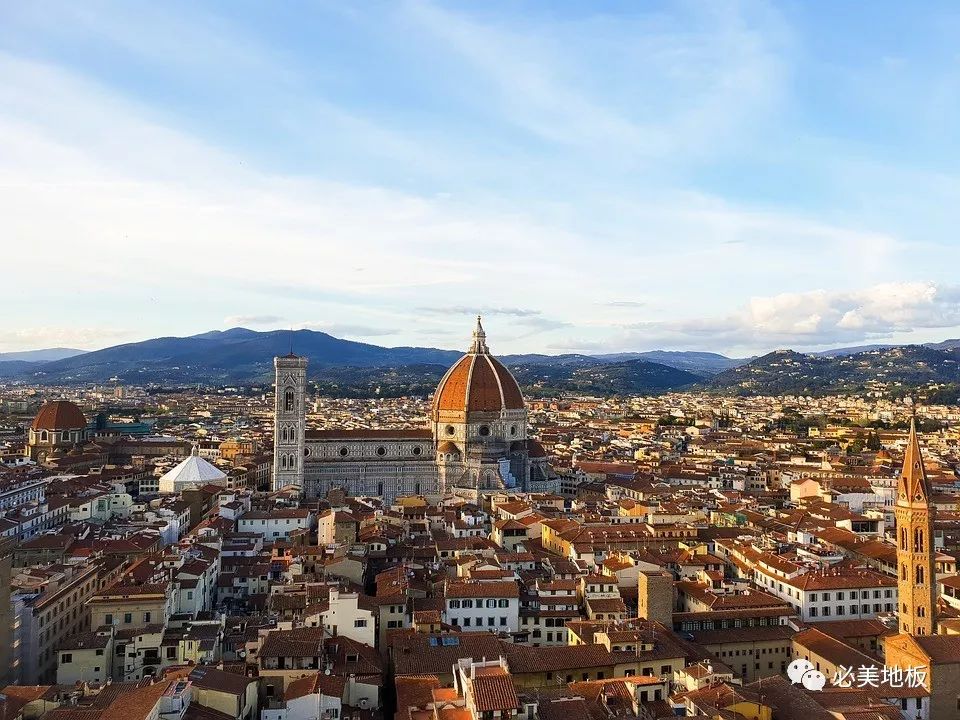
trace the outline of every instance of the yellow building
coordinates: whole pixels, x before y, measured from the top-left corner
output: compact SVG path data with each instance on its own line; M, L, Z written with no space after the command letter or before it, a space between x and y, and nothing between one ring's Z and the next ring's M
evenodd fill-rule
M149 584L131 585L120 581L93 596L88 602L91 617L90 627L94 629L104 626L114 626L120 629L143 627L156 624L165 624L170 615L170 600L167 584Z

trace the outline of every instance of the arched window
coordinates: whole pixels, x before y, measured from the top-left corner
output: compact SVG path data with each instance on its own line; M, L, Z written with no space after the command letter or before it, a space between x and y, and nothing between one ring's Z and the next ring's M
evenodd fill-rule
M916 528L914 534L914 552L924 552L924 536L922 528Z
M917 566L915 576L916 576L915 583L917 585L923 585L925 581L924 578L924 568L921 566Z
M923 605L917 607L917 616L920 617L925 617L925 609Z
M295 408L295 401L294 390L291 388L287 388L285 392L285 402L284 406L286 411L293 411Z
M286 469L286 456L287 455L283 454L280 457L280 465L281 469Z
M288 432L286 427L281 428L281 441L285 443L288 439Z
M901 528L900 535L900 549L904 551L908 550L907 541L907 528Z
M377 495L382 497L384 488L383 482L379 482L377 486Z
M47 430L42 430L40 434L40 438L41 442L47 442L48 440L48 434Z
M901 567L901 580L906 580L907 578L907 568L906 564L902 564Z

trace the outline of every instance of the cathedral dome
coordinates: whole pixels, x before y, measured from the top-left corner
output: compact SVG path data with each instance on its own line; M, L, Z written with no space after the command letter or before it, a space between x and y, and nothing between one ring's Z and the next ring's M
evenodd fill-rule
M433 414L436 419L441 412L471 413L476 412L499 412L503 410L524 410L525 404L518 383L506 367L489 353L485 340L485 334L478 318L470 351L454 364L441 380L434 397Z
M31 426L32 430L81 430L87 428L87 421L81 410L74 402L60 400L45 403L36 416Z

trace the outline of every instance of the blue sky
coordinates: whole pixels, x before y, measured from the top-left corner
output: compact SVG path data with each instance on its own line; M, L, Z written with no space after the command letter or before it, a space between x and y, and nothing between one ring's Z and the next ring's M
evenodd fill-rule
M6 270L0 292L0 351L59 345L93 348L160 335L183 335L242 324L255 329L307 327L377 344L461 347L468 339L472 315L482 311L495 353L699 349L738 354L877 342L938 340L960 335L960 177L960 7L956 3L564 2L541 3L343 2L41 2L0 4L0 238Z

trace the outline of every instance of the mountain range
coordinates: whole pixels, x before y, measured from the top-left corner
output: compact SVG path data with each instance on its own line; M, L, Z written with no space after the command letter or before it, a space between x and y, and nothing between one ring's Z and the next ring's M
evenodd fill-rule
M0 353L0 362L22 361L29 362L46 362L63 359L86 353L82 350L69 348L49 348L37 350L17 352Z
M463 353L456 351L417 347L385 347L336 338L328 334L310 330L257 332L242 327L185 337L167 337L119 345L90 352L61 348L0 355L0 379L41 384L103 383L111 380L146 385L270 383L273 357L293 351L310 359L310 377L325 394L351 396L430 394L447 368ZM807 354L784 350L753 358L731 358L711 352L656 351L596 355L574 354L552 355L531 354L499 356L529 393L546 394L566 391L605 395L654 393L689 388L741 394L819 394L862 391L882 385L905 388L937 386L950 397L954 386L960 388L960 339L921 346L860 346Z

